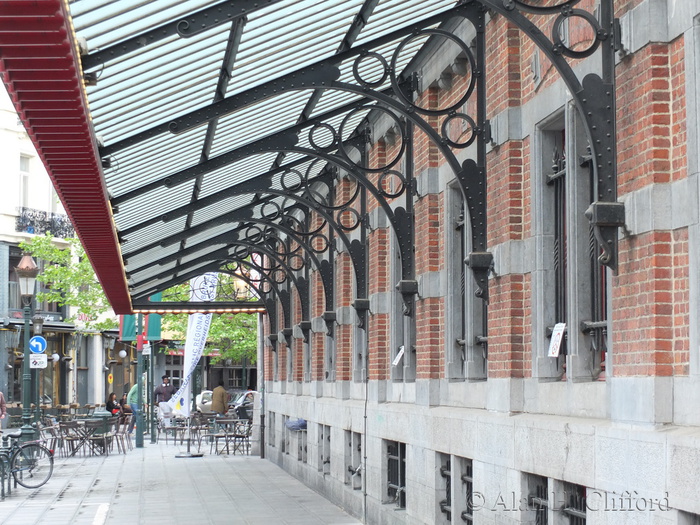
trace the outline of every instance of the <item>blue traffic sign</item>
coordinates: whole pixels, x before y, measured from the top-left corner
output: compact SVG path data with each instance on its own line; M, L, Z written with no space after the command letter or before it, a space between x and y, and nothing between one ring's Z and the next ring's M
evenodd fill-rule
M35 335L30 339L29 343L30 351L36 354L40 354L45 352L47 348L47 342L44 337L39 335Z

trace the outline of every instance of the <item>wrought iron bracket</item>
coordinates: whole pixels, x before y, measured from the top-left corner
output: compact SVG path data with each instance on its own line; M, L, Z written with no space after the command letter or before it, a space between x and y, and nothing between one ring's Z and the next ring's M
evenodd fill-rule
M465 260L465 264L471 268L478 287L474 294L479 297L488 302L488 275L493 267L493 255L489 252L470 252Z
M594 235L602 252L598 259L600 263L605 265L616 271L618 263L617 254L618 228L625 226L625 211L624 204L620 202L604 202L598 201L591 204L585 213L593 228Z
M277 352L277 345L278 337L277 333L272 333L267 336L267 337L270 343L273 352Z
M397 283L396 287L397 291L401 294L403 302L403 314L406 316L413 316L415 305L415 298L418 292L418 284L416 280L402 280Z
M302 333L304 343L309 343L310 339L309 335L312 327L312 325L311 321L301 321L298 325Z
M293 329L288 327L286 327L281 330L281 333L284 339L286 345L289 349L292 345L292 341Z
M353 301L352 305L355 310L359 320L358 325L361 329L366 329L367 314L370 308L370 300L367 298L357 298Z
M326 311L322 313L322 318L326 325L326 334L330 337L334 337L334 327L336 322L337 316L335 311Z

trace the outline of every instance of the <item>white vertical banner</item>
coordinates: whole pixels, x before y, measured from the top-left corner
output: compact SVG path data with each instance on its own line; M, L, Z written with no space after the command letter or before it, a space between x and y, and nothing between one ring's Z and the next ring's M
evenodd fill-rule
M211 322L212 314L193 313L189 317L185 343L183 365L183 378L179 388L168 403L173 411L185 417L189 417L191 402L191 382L193 373L203 353ZM218 273L208 273L190 280L191 291L190 301L198 301L209 302L215 300L218 281Z

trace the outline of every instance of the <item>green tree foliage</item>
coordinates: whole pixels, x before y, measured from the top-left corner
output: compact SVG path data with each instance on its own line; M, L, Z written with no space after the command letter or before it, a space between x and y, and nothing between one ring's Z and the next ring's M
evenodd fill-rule
M58 247L49 232L42 236L37 236L29 241L20 243L20 248L38 260L44 261L44 267L37 279L44 284L45 290L37 295L37 300L57 303L61 306L68 305L75 308L77 314L68 318L67 322L74 322L79 314L88 330L101 331L118 327L115 316L103 316L111 309L101 286L78 238L67 238L68 247ZM205 354L217 348L221 354L216 360L231 359L237 361L245 357L250 365L257 361L257 314L213 314ZM185 340L188 318L188 314L164 314L163 319L163 329L171 332L176 339ZM166 301L185 301L189 299L189 283L184 283L165 292ZM228 296L236 296L235 278L227 274L220 274L219 293Z
M250 365L257 361L257 314L226 314L213 314L206 347L203 353L207 354L215 349L219 350L220 356L213 358L214 362L226 359L238 361L245 357ZM165 314L163 318L163 329L173 334L176 339L184 341L187 327L188 314Z
M60 247L54 244L52 234L48 232L42 236L37 236L28 241L20 242L20 248L38 260L44 261L44 267L36 279L43 284L44 290L36 295L38 301L54 302L62 306L68 305L75 308L76 314L65 319L69 322L74 322L79 315L88 330L100 331L114 328L118 325L114 316L104 316L111 308L101 286L78 238L67 238L68 247Z
M248 364L254 364L257 360L257 314L229 313L213 314L206 347L203 353L207 354L215 349L219 351L220 355L213 358L213 362L229 359L237 362L246 357ZM171 333L174 338L184 341L186 334L188 318L188 314L164 314L163 319L163 329ZM217 294L220 299L234 299L243 300L247 294L239 292L235 277L225 273L220 273ZM163 301L189 301L190 283L184 283L164 292Z

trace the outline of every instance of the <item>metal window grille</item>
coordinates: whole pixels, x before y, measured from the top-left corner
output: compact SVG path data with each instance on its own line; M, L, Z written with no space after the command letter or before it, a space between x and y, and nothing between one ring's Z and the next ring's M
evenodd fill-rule
M571 484L565 484L565 492L564 490L565 500L564 507L562 511L567 518L570 525L586 525L586 488L583 486Z
M591 320L582 323L583 332L589 334L591 347L594 357L594 367L599 375L605 370L605 357L607 350L607 296L608 282L606 268L597 260L600 253L595 238L592 225L589 230L589 248L591 295ZM590 202L596 201L596 180L590 155L580 158L580 166L588 166L590 175Z
M530 489L530 493L528 497L528 505L535 513L535 525L548 525L548 499L547 492L548 482L546 477L531 475L529 481Z
M268 412L268 423L267 427L268 431L268 444L272 447L276 447L276 427L275 423L276 415L274 412Z
M395 442L387 442L387 449L388 493L390 500L395 503L398 508L406 508L405 468L405 443Z
M547 176L547 184L554 188L554 235L553 260L555 287L554 307L555 311L555 323L567 322L567 292L568 242L567 235L566 174L565 139L565 132L561 130L561 138L558 139L553 151L551 171ZM568 350L567 334L565 333L560 346L560 365L562 367Z
M471 458L464 461L464 473L461 477L464 487L464 491L466 498L466 509L461 514L461 519L466 523L472 524L474 519L473 514L474 505L473 476L473 464Z
M331 450L331 446L330 442L331 438L331 427L326 425L319 425L320 432L319 437L319 449L321 454L320 457L321 462L319 470L324 474L330 474Z
M679 525L700 525L700 515L696 514L689 513L684 511L679 511L679 519L678 521Z
M460 258L460 300L457 313L460 319L460 332L456 342L461 349L461 357L463 364L463 375L467 375L466 365L467 361L467 334L469 321L467 317L469 310L468 301L472 300L467 291L467 281L470 277L470 272L465 262L469 252L469 232L466 224L468 211L464 199L461 195L461 206L459 215L455 222L455 228L457 232ZM483 372L485 377L487 368L488 346L488 304L484 301L480 301L482 310L481 317L481 335L475 337L474 343L481 346L483 365Z
M452 511L451 488L451 460L448 456L440 469L440 473L445 482L445 486L444 490L445 494L445 498L439 502L441 512L445 514L448 521L452 522Z
M460 321L460 328L459 337L457 341L462 350L462 361L466 363L466 313L467 309L466 302L466 291L467 267L464 262L467 255L466 234L466 226L465 221L466 217L465 210L465 204L462 196L462 204L459 216L455 224L455 229L458 233L459 243L460 263L460 300L458 310Z
M358 490L362 488L362 443L361 445L362 434L350 431L346 431L346 437L348 449L346 453L347 475L348 485L352 487L354 490Z

